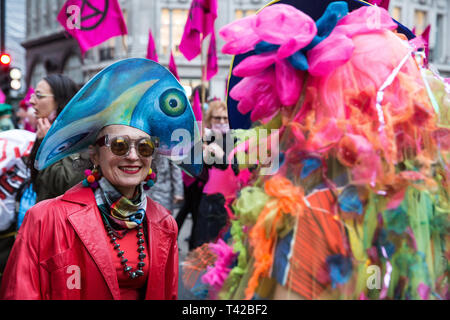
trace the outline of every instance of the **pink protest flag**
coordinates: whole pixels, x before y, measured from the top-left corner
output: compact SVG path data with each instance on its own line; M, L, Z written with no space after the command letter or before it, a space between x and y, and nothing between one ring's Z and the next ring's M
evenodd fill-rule
M177 67L175 63L174 56L173 58L173 53L171 50L171 54L168 68L177 79L179 80L179 76L177 71Z
M200 99L199 90L196 90L195 93L192 107L193 109L194 115L196 119L197 122L201 122L203 114L202 113L202 109Z
M211 33L214 29L214 23L217 16L217 0L193 0L189 12L182 38L179 47L180 50L186 58L189 61L195 58L201 51L201 43L205 37Z
M428 25L422 33L421 36L422 40L423 39L425 46L425 55L427 60L428 60L429 54L429 37L430 33L431 25Z
M57 20L72 37L78 41L82 56L84 56L85 52L91 48L96 46L113 37L127 34L127 27L118 0L91 0L87 1L83 0L67 0L58 15Z
M158 58L156 48L153 37L151 29L149 31L149 37L147 50L147 54L146 58L152 60L156 62L158 62Z
M368 1L368 2L374 5L378 5L376 6L383 8L387 10L389 9L389 6L390 0L372 0Z
M6 99L6 97L2 90L0 88L0 103L5 103Z
M216 44L215 32L213 31L211 35L208 52L207 59L206 81L209 81L212 77L216 75L218 71L218 62Z

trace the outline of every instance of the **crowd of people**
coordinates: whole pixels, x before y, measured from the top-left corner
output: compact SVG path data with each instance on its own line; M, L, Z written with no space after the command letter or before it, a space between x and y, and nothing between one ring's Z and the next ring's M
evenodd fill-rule
M77 85L66 75L58 74L49 74L38 82L35 88L14 108L16 112L14 125L11 117L14 110L9 106L4 112L12 124L1 131L14 130L20 135L25 132L33 133L35 138L30 148L19 159L25 165L20 183L10 190L8 196L14 199L14 209L7 223L2 224L0 280L3 285L1 293L2 298L43 298L37 286L33 291L10 290L18 284L14 281L27 282L21 274L25 263L31 269L33 254L27 244L34 222L23 223L36 212L50 211L52 207L64 207L60 196L66 197L87 182L86 169L95 173L101 171L101 175L104 179L97 180L100 188L109 191L113 200L125 194L121 185L130 183L121 181L123 173L114 172L112 168L114 160L122 159L124 165L129 161L131 173L137 160L147 160L139 171L146 173L141 177L144 181L150 169L153 175L151 187L142 188L141 201L146 204L145 195L163 207L165 212L176 218L177 230L181 228L188 215L192 216L192 227L189 233L188 241L190 250L216 238L226 222L226 213L224 207L226 194L220 187L220 172L227 174L225 165L209 165L204 167L201 173L195 176L187 174L172 161L156 152L143 158L138 144L129 149L125 156L115 156L112 141L105 142L113 154L112 160L110 155L104 155L105 161L94 161L93 151L75 152L55 162L40 171L36 167L38 151L47 135L51 126L78 91ZM213 98L202 106L203 131L210 141L204 141L204 156L211 147L216 151L222 148L210 137L216 135L221 137L229 131L227 112L225 102ZM127 133L129 137L139 136L140 130L135 130L128 126L112 126L103 126L97 137L123 135ZM138 298L138 294L146 294L127 288L128 284L137 285L118 273L121 298ZM114 237L124 240L128 238L116 232L117 222L116 218L111 218L106 231L114 230ZM124 206L131 205L127 200L136 196L135 191L140 181L139 177L132 185L130 193ZM137 265L141 262L148 264L148 258L140 261L136 252L126 258ZM189 101L193 103L194 92L201 90L201 86L195 87ZM44 245L42 239L35 239L34 246ZM126 264L116 259L115 265L119 268ZM6 213L1 210L0 221L5 219ZM152 203L152 210L162 208ZM177 295L173 293L169 296L160 296L168 299ZM30 283L21 287L28 290L28 285L38 284ZM132 246L129 241L121 247ZM110 199L107 195L104 200L109 204ZM5 267L9 260L9 268L5 271ZM120 116L111 123L120 121ZM146 277L148 271L142 268ZM105 211L103 217L109 214L114 215ZM126 289L122 290L122 280ZM60 232L59 228L51 232ZM15 243L14 252L10 253ZM96 147L96 151L102 150Z
M428 67L422 44L407 28L392 19L386 10L358 2L324 1L323 8L286 0L269 5L255 15L234 21L219 31L226 43L222 52L235 55L227 90L227 103L210 97L205 87L194 88L190 98L174 75L155 61L137 58L123 59L102 70L80 89L65 75L51 74L44 77L18 106L2 105L0 141L4 150L0 163L0 299L177 299L178 281L198 299L449 299L448 282L449 234L450 82ZM179 231L190 214L193 221L188 240L189 252L180 266L179 254ZM193 139L174 139L172 134L179 129ZM200 90L204 105L198 102Z

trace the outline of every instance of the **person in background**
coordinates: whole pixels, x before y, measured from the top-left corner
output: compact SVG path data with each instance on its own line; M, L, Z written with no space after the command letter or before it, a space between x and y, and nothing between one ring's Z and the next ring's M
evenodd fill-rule
M207 180L207 170L205 167L200 176L192 177L183 172L182 171L182 176L184 192L184 201L176 217L176 222L180 231L188 215L191 214L192 222L191 228L188 239L188 247L190 251L194 248L195 238L195 233L194 231L196 226L198 213L198 209L204 186ZM200 98L203 92L202 85L199 85L194 88L190 97L190 102L193 107L194 103L194 98L197 91ZM208 88L204 89L205 98L209 97L209 92ZM200 122L203 118L203 109L202 107L201 117ZM202 124L202 130L205 128Z
M176 206L182 202L184 197L183 190L183 182L181 169L177 167L174 163L165 157L155 154L152 163L155 169L154 170L157 175L157 179L155 183L146 193L150 198L164 206L172 215Z
M4 103L0 104L0 131L3 131L15 129L14 123L13 122L11 118L12 116L12 106L8 104Z
M23 129L32 132L36 132L36 122L37 120L34 113L34 109L32 108L31 104L24 99L19 102L19 107L16 113L16 116L18 120L18 125L19 129Z
M208 178L203 190L198 209L198 214L197 221L194 232L194 240L193 247L196 248L204 243L214 241L221 236L221 232L227 224L228 220L228 214L225 207L227 200L233 198L239 182L230 165L227 160L227 155L232 150L227 150L226 146L234 143L230 134L227 110L225 102L220 100L212 100L209 104L204 121L205 132L203 138L204 143L203 160L208 171Z
M37 152L52 123L61 112L78 90L77 85L67 76L60 74L50 74L38 82L34 92L31 96L30 103L34 110L37 121L36 140L28 160L28 165L31 175L30 179L33 189L36 193L36 202L56 197L62 194L73 186L82 181L84 177L82 170L77 170L76 168L78 161L87 160L88 154L75 154L61 160L44 170L38 171L34 166Z
M13 129L0 132L0 143L2 151L0 159L0 282L1 284L2 275L8 259L9 254L14 243L17 232L18 222L16 198L24 181L28 178L29 174L24 159L30 151L35 139L35 134L29 131L18 129Z

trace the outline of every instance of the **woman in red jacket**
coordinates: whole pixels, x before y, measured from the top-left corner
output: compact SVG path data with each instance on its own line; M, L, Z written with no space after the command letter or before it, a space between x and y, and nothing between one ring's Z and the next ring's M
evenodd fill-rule
M195 125L194 116L182 87L167 70L155 62L144 59L127 59L116 63L99 73L81 89L58 117L50 129L38 152L36 166L40 170L69 155L80 150L89 149L94 170L86 170L87 178L61 196L40 202L29 210L21 227L4 273L0 295L0 299L132 299L177 299L178 267L177 224L171 215L160 205L145 196L143 189L151 186L155 178L151 171L152 154L156 150L167 157L178 144L172 140L172 133L179 128L194 136L198 129ZM178 148L176 155L180 158L188 148Z

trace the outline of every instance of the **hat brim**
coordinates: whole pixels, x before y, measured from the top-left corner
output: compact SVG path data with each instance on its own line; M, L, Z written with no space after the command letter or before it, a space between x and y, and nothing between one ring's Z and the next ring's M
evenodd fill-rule
M252 123L250 117L250 113L243 114L238 111L238 101L237 101L230 97L229 93L234 86L242 80L242 78L233 75L233 69L244 59L255 54L255 51L251 51L244 54L234 56L231 63L227 87L227 97L226 97L229 121L231 129L247 129L251 127ZM300 0L275 0L264 6L261 10L267 6L278 3L292 5L316 21L321 17L332 0L316 0L312 1ZM349 11L350 12L364 6L369 6L370 4L364 1L354 0L342 0L347 2ZM415 37L412 31L394 19L398 26L398 32L403 33L409 40Z
M87 149L89 145L93 145L100 130L104 127L110 125L126 125L140 130L159 140L158 153L173 159L173 150L176 154L176 159L180 160L189 154L191 148L200 135L193 111L183 87L168 69L153 61L139 58L132 58L119 61L104 69L91 79L71 100L55 120L43 141L38 151L35 165L38 170L45 168L65 157ZM194 171L188 172L194 175L200 173L201 169L193 166Z

